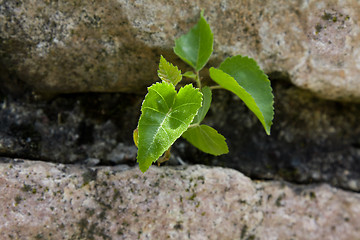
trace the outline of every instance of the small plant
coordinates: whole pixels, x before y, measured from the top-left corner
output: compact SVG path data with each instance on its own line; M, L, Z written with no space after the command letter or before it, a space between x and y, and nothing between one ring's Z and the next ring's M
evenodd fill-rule
M207 63L213 51L213 34L201 11L200 21L188 32L175 41L174 53L194 69L190 71L183 73L161 56L159 66L158 75L162 82L158 82L149 87L141 108L141 115L137 127L134 131L134 141L138 148L137 160L141 171L145 172L154 161L160 163L169 159L171 146L181 136L196 147L205 152L216 156L228 153L228 147L224 137L211 127L201 123L205 117L211 105L213 89L225 89L237 95L256 116L269 136L274 114L272 89L268 78L253 59L239 55L225 59L218 68L211 67L209 71L211 79L219 86L202 86L201 79L199 73ZM184 77L192 79L196 84L196 88L191 84L186 85L177 91L175 87Z

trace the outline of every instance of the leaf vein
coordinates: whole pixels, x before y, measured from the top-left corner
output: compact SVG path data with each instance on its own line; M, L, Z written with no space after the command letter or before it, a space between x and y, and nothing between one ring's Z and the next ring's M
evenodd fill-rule
M148 109L161 114L165 116L167 114L162 112L161 112L158 110L154 108L148 107L143 107L143 109Z
M153 88L150 90L153 90L155 92L162 98L166 105L169 110L170 108L167 103L163 96L155 89Z
M180 122L185 125L187 125L185 122L175 117L169 115L168 117L176 120Z
M219 145L216 141L212 140L214 139L210 137L206 131L201 128L201 127L200 125L200 129L203 136L206 135L206 136L210 141L214 143L215 146L219 146Z
M186 103L182 104L172 109L172 111L174 111L179 108L184 106L193 105L198 105L195 103Z

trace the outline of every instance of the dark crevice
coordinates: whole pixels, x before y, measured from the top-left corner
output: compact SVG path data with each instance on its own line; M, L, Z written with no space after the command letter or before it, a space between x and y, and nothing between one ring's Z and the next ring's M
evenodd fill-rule
M12 159L20 159L26 161L40 161L52 163L56 163L51 159L47 159L34 157L26 155L14 154L8 153L6 154L0 154L0 162L6 163Z
M94 126L93 124L82 121L79 125L77 130L79 134L79 138L78 138L76 143L79 145L88 144L93 144L94 142L93 131L94 133Z
M172 148L172 159L161 165L170 166L179 164L178 158L188 164L201 164L235 169L256 180L284 180L298 184L327 183L348 190L359 191L349 185L350 180L360 184L360 158L358 154L360 134L359 120L360 104L323 100L304 90L294 87L287 74L280 72L269 73L275 97L275 117L271 135L267 136L256 118L243 103L231 94L221 90L214 91L212 105L204 123L213 127L226 137L230 152L226 155L216 157L199 151L182 138L178 139ZM15 98L4 93L1 98L4 106L0 111L0 155L2 159L11 158L23 159L68 164L79 164L87 166L114 166L119 164L136 165L136 151L132 138L132 131L136 128L144 95L117 93L92 93L64 94L48 98L40 97L29 92L21 98ZM347 172L346 177L342 172Z

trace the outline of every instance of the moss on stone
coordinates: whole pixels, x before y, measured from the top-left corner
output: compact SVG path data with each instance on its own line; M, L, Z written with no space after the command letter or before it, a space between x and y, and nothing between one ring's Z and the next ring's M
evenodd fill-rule
M193 201L196 197L197 196L196 193L193 193L188 199L188 200Z
M321 17L322 19L327 21L332 20L333 17L332 14L325 12L324 13Z
M27 192L32 192L32 188L31 185L26 184L24 183L22 188L21 189L22 191Z
M17 195L14 200L15 200L15 206L16 206L23 200L21 196L19 195Z
M246 235L248 228L247 224L246 226L245 224L241 230L241 234L240 239L244 239Z
M317 24L315 27L316 32L314 33L319 34L323 28L321 24Z

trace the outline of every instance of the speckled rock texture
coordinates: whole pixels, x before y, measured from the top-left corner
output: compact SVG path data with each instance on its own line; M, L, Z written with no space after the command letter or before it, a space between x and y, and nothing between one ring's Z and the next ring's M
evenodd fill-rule
M90 1L63 1L27 0L13 1L1 0L0 5L0 69L8 74L3 76L11 85L14 79L21 79L39 92L50 93L101 91L110 91L133 92L144 91L146 87L157 79L156 71L160 53L176 64L181 63L172 52L174 39L187 31L198 20L200 9L204 9L215 36L214 55L209 64L216 67L225 56L240 54L254 57L267 73L281 72L290 76L292 82L298 86L308 89L323 97L330 99L360 101L360 49L360 4L358 0L346 0L274 1L270 0L240 1L191 1L179 0L175 1L155 0L128 1L122 0ZM179 64L185 70L185 64Z
M357 239L360 235L360 195L323 185L300 186L277 182L254 182L235 170L197 166L171 168L165 167L161 168L153 167L143 175L137 168L120 167L104 167L88 168L78 165L58 165L34 161L12 160L7 163L0 163L0 239L9 239L224 239Z

